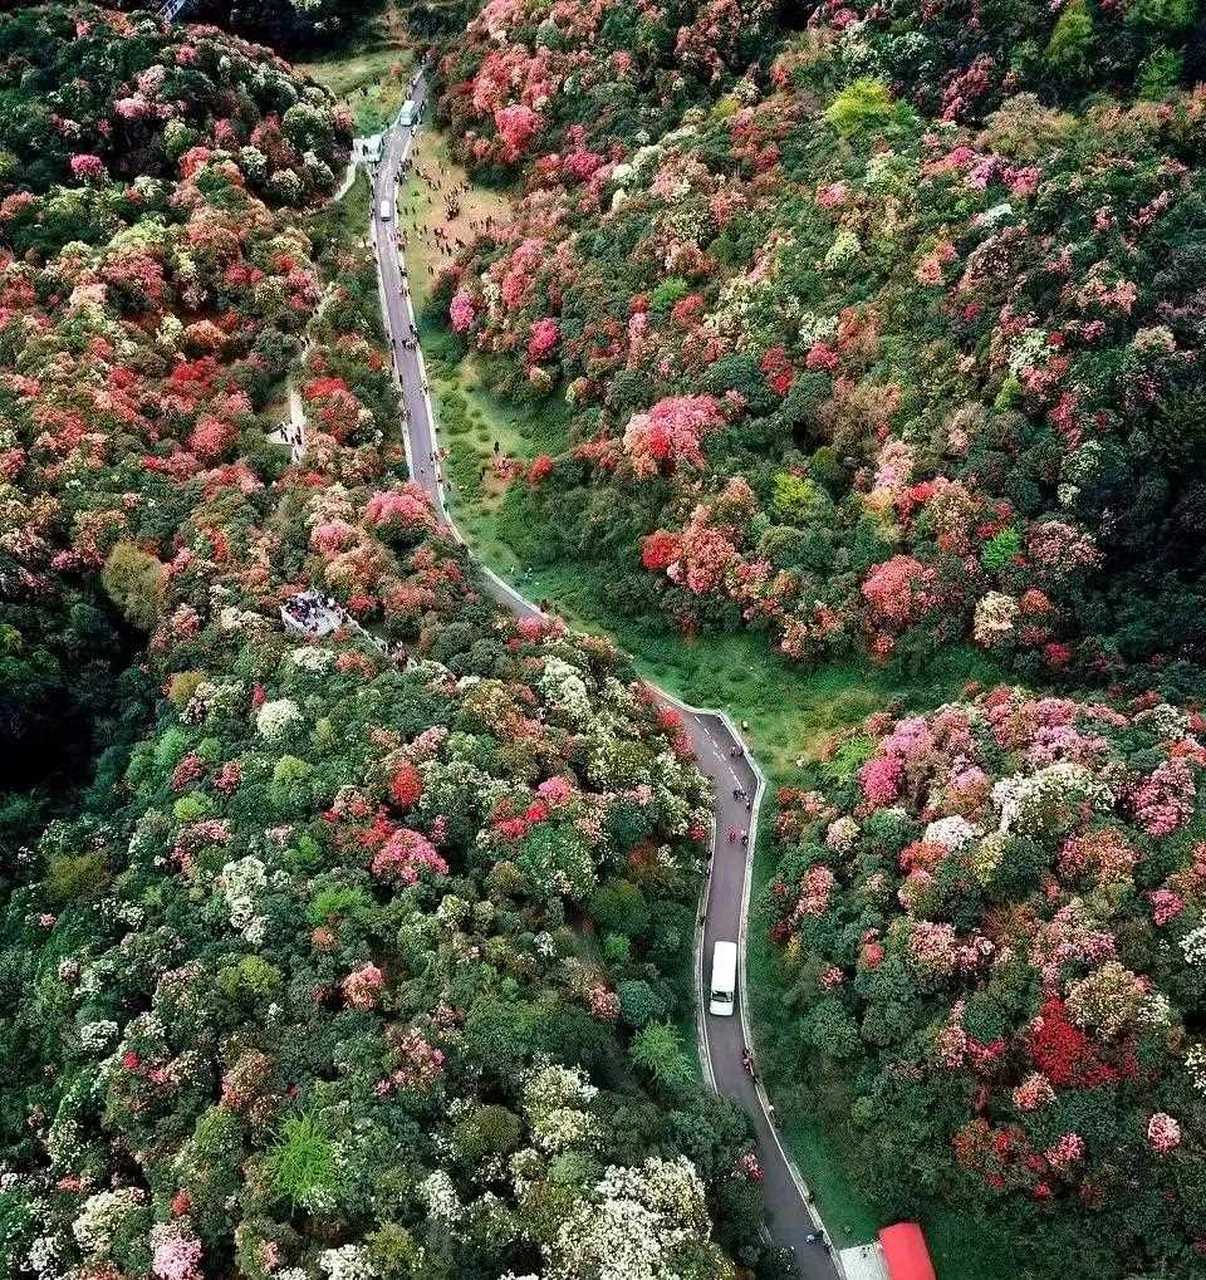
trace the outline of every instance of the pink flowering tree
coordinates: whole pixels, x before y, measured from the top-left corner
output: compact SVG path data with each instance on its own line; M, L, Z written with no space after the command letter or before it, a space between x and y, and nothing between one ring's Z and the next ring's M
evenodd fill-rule
M645 477L680 467L702 468L705 464L702 442L706 434L720 427L724 420L718 404L713 397L705 395L664 398L646 412L637 414L630 419L623 436L623 446L636 474Z

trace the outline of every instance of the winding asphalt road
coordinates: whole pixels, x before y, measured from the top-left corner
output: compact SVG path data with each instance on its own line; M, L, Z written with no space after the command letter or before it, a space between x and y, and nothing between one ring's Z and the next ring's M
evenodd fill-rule
M700 1057L708 1080L719 1093L738 1102L749 1113L755 1130L771 1236L776 1244L794 1249L800 1273L810 1280L830 1280L838 1274L833 1261L822 1248L806 1244L806 1235L819 1229L799 1177L785 1153L767 1115L768 1099L743 1068L742 1051L749 1037L744 961L741 965L737 1017L714 1017L707 1012L706 996L713 945L717 940L735 940L744 958L754 832L764 783L727 716L687 707L658 689L657 697L678 709L700 766L715 782L715 829L696 960ZM416 322L402 255L395 238L398 227L396 216L381 219L382 202L395 209L398 181L414 141L415 128L396 125L386 135L383 156L375 174L371 232L378 265L384 313L391 336L406 416L405 440L411 478L422 487L460 541L445 507L433 414L421 349L402 346ZM541 610L491 571L481 567L487 591L519 616L541 616ZM727 840L730 829L750 833L750 847ZM420 77L411 96L420 107L426 99L426 84Z

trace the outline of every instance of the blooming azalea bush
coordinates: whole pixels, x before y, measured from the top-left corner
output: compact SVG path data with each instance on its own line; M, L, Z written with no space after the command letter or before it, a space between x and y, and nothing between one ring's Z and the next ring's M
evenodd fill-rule
M842 1093L858 1134L858 1154L880 1181L922 1176L922 1191L997 1210L1032 1226L1071 1220L1085 1248L1076 1261L1059 1246L1050 1264L1079 1275L1154 1264L1196 1274L1205 1243L1206 1196L1195 1165L1206 1109L1200 1030L1206 991L1206 808L1202 719L1150 698L1119 706L1000 688L973 701L895 720L881 713L836 746L814 789L782 790L775 827L779 864L765 902L789 986L798 1061L846 1083Z

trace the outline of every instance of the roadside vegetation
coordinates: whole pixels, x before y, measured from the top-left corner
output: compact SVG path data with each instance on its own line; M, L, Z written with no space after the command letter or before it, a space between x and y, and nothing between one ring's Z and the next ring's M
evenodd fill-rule
M783 1275L760 1235L762 1208L748 1119L700 1087L692 1048L690 959L710 800L675 718L658 710L613 644L508 616L477 591L469 564L406 473L374 260L364 238L371 194L363 178L331 205L354 125L340 102L266 49L208 27L162 29L153 18L69 4L0 13L1 155L0 232L0 674L0 974L4 1087L0 1118L0 1274L48 1280L495 1280L503 1274L589 1276L616 1261L621 1273L731 1280L738 1265L767 1280ZM296 390L307 427L300 457L266 438Z
M406 97L407 86L413 71L413 52L409 49L395 44L387 32L374 30L372 34L354 41L347 47L312 60L306 59L295 64L298 72L313 79L331 91L352 115L358 136L378 133L393 120Z
M760 849L751 963L771 1082L802 1168L821 1179L834 1232L916 1212L926 1223L945 1276L1199 1274L1206 1233L1200 1086L1203 768L1200 512L1206 473L1191 409L1202 399L1200 65L1190 9L1013 6L966 28L952 10L930 6L864 14L810 8L806 30L783 31L770 8L678 5L661 12L561 10L551 32L538 8L492 3L445 49L439 115L453 152L482 183L513 192L512 216L455 259L426 301L425 338L442 391L455 515L476 549L529 595L618 637L648 678L741 720L776 789Z

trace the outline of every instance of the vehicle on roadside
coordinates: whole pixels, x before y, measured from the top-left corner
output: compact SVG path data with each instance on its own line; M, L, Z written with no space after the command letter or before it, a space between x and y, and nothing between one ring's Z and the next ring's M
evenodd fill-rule
M718 1016L731 1016L734 1010L737 968L737 945L730 941L718 941L714 944L710 990L709 1013Z

